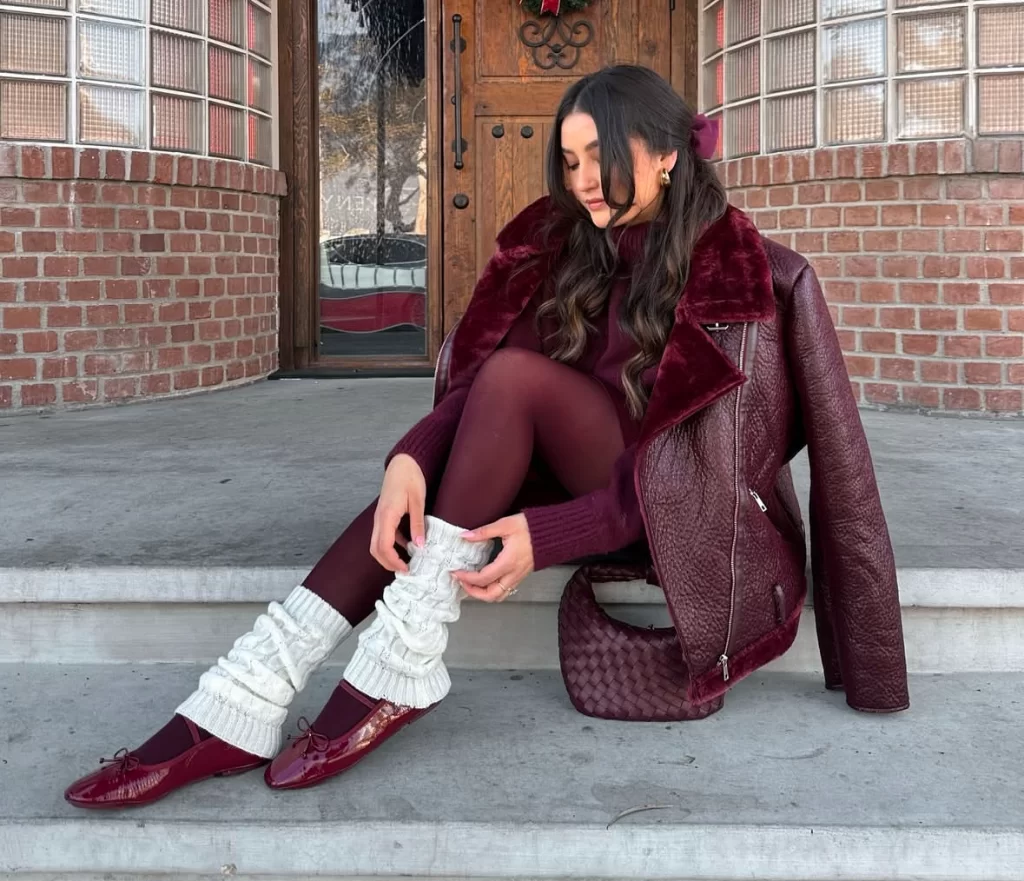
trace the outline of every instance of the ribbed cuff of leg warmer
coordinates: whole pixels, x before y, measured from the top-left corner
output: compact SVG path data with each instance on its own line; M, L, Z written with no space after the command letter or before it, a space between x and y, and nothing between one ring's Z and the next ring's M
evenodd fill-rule
M451 687L451 680L445 665L441 662L423 677L412 678L405 674L380 666L369 653L357 651L345 670L343 678L357 689L370 697L387 700L397 705L416 708L426 708L440 701L447 696Z
M353 627L334 607L304 586L297 586L282 604L285 611L308 632L318 635L329 656L343 639L352 631Z
M207 671L200 679L200 687L177 708L176 712L230 745L261 758L274 758L280 750L282 742L282 727L287 715L287 708L280 708L259 699L246 690L225 678L217 677L224 685L214 684L209 680L216 675ZM240 709L242 702L249 706L261 714L259 718Z
M281 729L287 715L287 707L297 689L302 687L312 670L322 662L353 629L348 621L326 602L303 586L294 589L282 605L284 612L314 641L315 649L308 657L297 659L306 661L304 668L296 671L301 682L284 689L291 695L282 703L269 700L267 695L277 695L280 702L282 686L288 681L276 676L267 686L263 695L249 682L242 684L225 669L218 665L201 675L198 689L178 707L177 712L225 742L248 753L265 758L273 758L281 748Z

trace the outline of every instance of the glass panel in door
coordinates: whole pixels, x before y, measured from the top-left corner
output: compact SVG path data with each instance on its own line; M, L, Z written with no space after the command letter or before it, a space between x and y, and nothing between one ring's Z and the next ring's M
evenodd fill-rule
M318 0L320 220L319 281L320 356L424 356L426 352L426 110L424 0Z

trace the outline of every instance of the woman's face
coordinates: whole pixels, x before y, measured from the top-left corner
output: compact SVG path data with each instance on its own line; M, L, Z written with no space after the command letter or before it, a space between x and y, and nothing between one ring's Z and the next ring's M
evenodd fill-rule
M574 111L564 119L561 128L561 142L564 162L566 187L588 211L595 226L603 228L608 226L616 210L606 202L601 183L600 148L596 124L590 114ZM619 226L648 220L657 214L662 196L662 170L672 170L678 154L653 154L640 138L631 138L634 174L635 196L633 203L615 225ZM625 201L627 193L625 185L613 180L612 198L619 204Z

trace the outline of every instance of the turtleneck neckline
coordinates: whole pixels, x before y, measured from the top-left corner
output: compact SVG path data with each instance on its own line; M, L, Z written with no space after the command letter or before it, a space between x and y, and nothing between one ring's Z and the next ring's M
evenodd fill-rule
M650 220L645 222L613 228L612 234L618 250L620 259L623 263L632 265L641 260L644 255L646 241L651 225Z

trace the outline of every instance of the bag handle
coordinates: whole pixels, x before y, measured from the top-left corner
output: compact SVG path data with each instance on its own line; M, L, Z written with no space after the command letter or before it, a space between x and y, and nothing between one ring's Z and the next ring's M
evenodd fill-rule
M581 566L574 575L573 580L580 578L592 584L620 582L642 580L654 585L658 584L657 578L653 565L648 565L641 563L626 563L602 562Z

